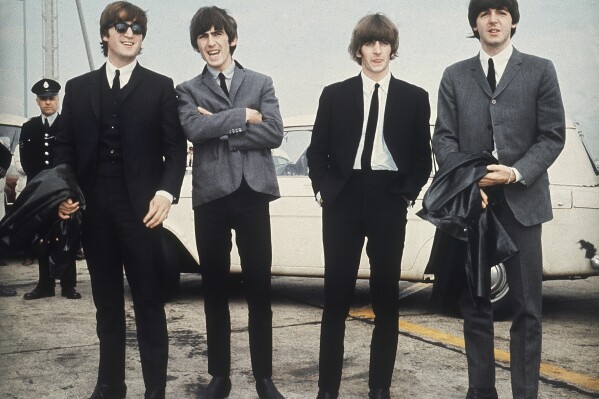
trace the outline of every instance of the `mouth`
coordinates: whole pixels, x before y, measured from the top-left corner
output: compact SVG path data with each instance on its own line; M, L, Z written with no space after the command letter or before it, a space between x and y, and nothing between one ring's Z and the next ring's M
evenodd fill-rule
M492 34L496 34L500 33L500 30L496 28L492 28L488 30L488 33Z
M210 56L215 56L219 54L220 52L220 50L211 50L206 53Z
M124 42L120 42L126 47L133 47L134 45L134 43L130 41L122 41Z

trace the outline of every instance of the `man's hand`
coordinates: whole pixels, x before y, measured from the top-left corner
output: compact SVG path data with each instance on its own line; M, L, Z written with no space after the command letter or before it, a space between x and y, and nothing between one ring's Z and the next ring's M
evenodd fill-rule
M161 195L155 195L151 201L149 205L149 210L145 217L144 216L143 223L149 228L154 228L162 223L167 218L171 205L169 199Z
M495 164L486 166L488 172L478 183L479 187L485 187L503 184L507 184L515 182L516 177L513 171L510 167L503 165L498 165Z
M79 202L75 202L70 198L69 198L61 203L60 204L58 210L58 216L62 219L67 220L65 219L70 219L70 215L75 212L79 210Z
M203 115L213 115L213 113L209 111L204 108L200 107L197 107L199 113Z
M479 188L482 199L482 208L485 209L488 205L488 197L484 191L482 190L484 189L480 189Z
M246 122L251 124L254 123L262 123L262 115L259 111L254 109L246 108Z

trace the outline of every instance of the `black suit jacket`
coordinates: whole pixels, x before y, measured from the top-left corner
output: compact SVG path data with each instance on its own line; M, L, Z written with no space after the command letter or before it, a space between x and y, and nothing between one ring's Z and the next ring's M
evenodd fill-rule
M358 76L325 87L321 95L317 114L307 155L310 179L315 193L320 192L325 205L331 204L343 188L352 172L362 132L364 108L362 77ZM389 190L402 195L407 199L414 201L429 177L432 166L430 144L430 108L427 92L418 87L391 77L386 104L383 131L385 142L398 169Z
M147 213L150 201L158 190L166 190L177 200L185 171L186 153L186 143L178 117L176 96L172 79L148 70L137 64L129 81L122 89L119 122L119 128L122 140L124 175L136 215L141 218ZM74 167L78 182L85 195L91 188L96 177L99 138L101 126L101 85L106 79L105 65L99 69L69 80L66 85L55 155L56 164L67 163Z
M48 136L44 137L44 128L41 116L34 117L23 124L19 139L20 160L24 171L27 176L28 181L35 177L42 170L54 167L54 146L61 116L57 115L56 119L50 127Z

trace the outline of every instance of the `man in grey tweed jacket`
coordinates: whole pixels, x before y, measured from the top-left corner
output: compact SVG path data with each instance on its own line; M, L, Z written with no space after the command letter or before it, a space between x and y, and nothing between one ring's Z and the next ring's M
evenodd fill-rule
M437 119L433 140L433 150L440 165L449 153L459 151L477 152L492 151L500 163L488 166L488 172L479 183L484 207L487 201L485 190L495 190L495 200L504 205L499 219L519 249L519 253L505 263L514 314L511 330L510 363L513 398L536 398L538 394L538 382L541 356L542 274L541 225L552 218L547 169L555 160L563 148L565 139L565 118L556 72L551 61L519 52L511 45L511 37L515 32L519 19L518 0L471 0L468 15L473 34L480 41L481 51L477 56L457 63L447 68L440 83ZM495 381L492 306L488 300L476 308L466 289L459 302L464 318L464 333L468 363L469 387L467 398L496 398Z
M228 275L230 268L231 230L235 230L249 310L249 336L252 367L259 398L283 398L272 381L272 316L270 296L272 258L269 202L280 196L271 150L281 144L283 136L283 125L271 78L244 68L231 58L237 44L237 26L235 20L224 10L213 6L200 8L193 17L190 28L191 43L207 64L201 74L177 87L179 98L179 115L186 137L194 146L192 199L194 210L196 240L203 278L208 352L208 371L213 376L204 396L210 398L226 398L231 390L230 373L230 336L231 330L227 291Z

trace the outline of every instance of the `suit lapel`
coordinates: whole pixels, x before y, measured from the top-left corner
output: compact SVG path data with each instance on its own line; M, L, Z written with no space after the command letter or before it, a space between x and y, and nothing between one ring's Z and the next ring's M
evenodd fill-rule
M511 56L508 62L505 70L498 84L494 95L497 96L502 93L513 79L518 73L520 69L522 61L521 53L514 48Z
M202 76L202 80L205 85L210 90L217 96L227 100L230 104L230 98L225 95L219 84L216 83L216 79L213 76L208 70L206 66L205 66L201 76ZM233 82L235 79L235 74L234 76ZM231 86L231 91L233 88Z
M470 66L471 74L481 88L489 97L493 97L494 93L492 92L488 82L481 65L478 53L476 56L470 59Z
M144 73L144 69L138 62L133 71L128 83L122 88L121 93L121 104L123 104L128 96L130 95L143 78Z
M347 96L347 101L342 99L347 105L347 109L346 140L347 144L353 151L349 162L352 162L352 166L357 153L362 134L362 129L365 116L364 113L364 105L363 84L361 74L348 81L347 92L341 93Z
M242 66L235 61L236 65L231 84L229 98L231 103L233 103L236 95L245 77L245 71ZM222 93L222 88L221 91Z
M106 63L100 68L98 69L96 74L90 81L90 91L91 95L90 97L92 110L96 120L100 120L101 104L101 84L103 83L102 79L106 80Z
M385 134L389 129L384 128L387 127L392 126L391 122L391 118L396 117L398 112L402 112L406 111L400 102L401 98L400 99L399 81L392 76L391 76L388 89L386 103L385 114L383 118L383 134L386 140L388 140Z

